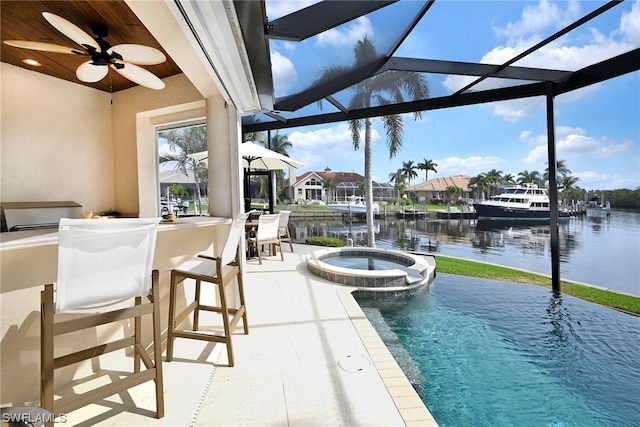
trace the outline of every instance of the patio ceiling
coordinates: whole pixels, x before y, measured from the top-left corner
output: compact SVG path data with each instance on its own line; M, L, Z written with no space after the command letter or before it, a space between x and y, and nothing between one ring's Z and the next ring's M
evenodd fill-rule
M58 31L43 18L42 12L50 12L68 20L90 35L92 24L107 25L109 35L105 38L112 46L128 43L140 44L153 47L163 52L167 58L166 62L157 65L142 66L162 79L180 73L180 69L154 37L127 5L124 1L33 1L1 1L1 22L0 29L2 41L9 40L22 40L49 43L79 49L79 45ZM108 77L94 83L80 82L76 76L76 68L88 59L88 57L36 51L14 47L0 43L0 57L3 62L111 93L137 85L115 72L110 72ZM22 62L28 58L36 60L42 65L35 67Z
M394 114L399 114L547 95L549 90L558 95L611 79L640 69L640 46L625 52L613 52L609 58L594 59L593 63L578 69L551 69L533 64L537 52L586 24L597 29L602 16L615 9L622 1L581 3L586 8L591 8L585 15L554 33L546 34L546 38L503 63L493 64L476 62L477 58L458 58L456 49L451 49L449 58L413 58L397 55L401 45L418 25L428 34L430 13L437 19L445 18L451 21L452 31L465 31L460 26L471 3L428 0L394 1L364 1L323 1L269 20L265 16L261 2L235 1L235 5L256 84L260 93L273 93L273 105L263 103L263 111L243 117L243 129L245 133L321 124ZM429 82L437 76L468 76L468 82L452 93L434 93L428 98L384 105L380 104L364 109L348 109L353 87L369 78L392 70L398 72L418 72ZM333 30L342 31L365 19L373 35L368 35L375 48L375 55L367 62L354 65L353 45L323 50L317 48ZM279 87L272 70L272 60L282 61L283 52L287 50L312 50L316 57L300 63L289 57L300 81L297 86ZM331 79L320 78L327 69L338 70ZM275 10L276 0L266 0L266 11ZM433 34L434 40L447 41L445 36ZM473 33L469 33L469 45L474 43ZM256 25L262 19L262 25Z

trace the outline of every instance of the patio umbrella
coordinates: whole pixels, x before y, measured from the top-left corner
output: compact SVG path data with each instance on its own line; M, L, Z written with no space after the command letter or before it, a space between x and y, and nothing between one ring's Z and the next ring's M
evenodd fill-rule
M240 153L243 159L243 166L246 168L262 170L300 169L305 164L260 145L250 141L248 141L241 144Z
M243 161L243 167L248 169L265 170L298 169L305 165L298 161L250 141L241 144L240 151ZM208 156L208 152L204 151L197 153L187 155L197 161L205 160Z
M240 154L242 157L243 168L248 169L267 171L289 169L297 169L305 165L298 161L260 145L250 141L246 141L240 145ZM190 154L188 156L198 161L205 160L208 156L208 151ZM274 193L272 183L269 189L269 210L273 213ZM250 187L249 178L251 173L245 173L245 194L250 195ZM250 211L250 199L245 199L245 209Z

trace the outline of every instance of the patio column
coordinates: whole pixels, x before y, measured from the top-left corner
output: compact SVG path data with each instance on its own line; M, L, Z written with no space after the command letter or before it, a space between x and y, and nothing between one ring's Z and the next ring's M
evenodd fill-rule
M211 97L206 99L206 118L207 130L209 183L208 187L209 197L208 211L210 216L231 217L240 212L240 202L243 191L241 187L241 172L239 156L239 149L240 139L237 110L233 105L227 104L222 97Z

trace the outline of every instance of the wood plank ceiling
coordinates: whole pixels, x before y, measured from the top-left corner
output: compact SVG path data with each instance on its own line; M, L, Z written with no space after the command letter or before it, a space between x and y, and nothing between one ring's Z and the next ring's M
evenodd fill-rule
M24 40L56 44L81 50L77 44L58 31L43 18L42 12L47 11L65 18L93 37L90 25L95 24L107 25L109 33L105 39L113 46L126 43L140 44L157 48L165 54L167 61L161 64L143 67L162 79L182 72L124 2L120 0L77 1L1 1L1 18L0 31L2 40ZM75 69L89 58L82 56L44 52L14 47L1 43L0 57L3 62L111 93L137 85L111 69L106 77L97 83L85 83L77 79ZM39 62L42 66L31 66L22 61L28 57Z

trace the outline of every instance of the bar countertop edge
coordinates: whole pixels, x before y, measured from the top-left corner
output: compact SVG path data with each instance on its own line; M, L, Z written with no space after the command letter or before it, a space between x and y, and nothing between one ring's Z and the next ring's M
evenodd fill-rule
M0 233L0 251L23 249L42 246L57 245L58 241L58 233L57 229L43 229L39 230L31 230ZM203 216L201 217L180 217L172 222L161 222L159 226L158 232L204 227L224 225L231 224L232 218L214 217Z

